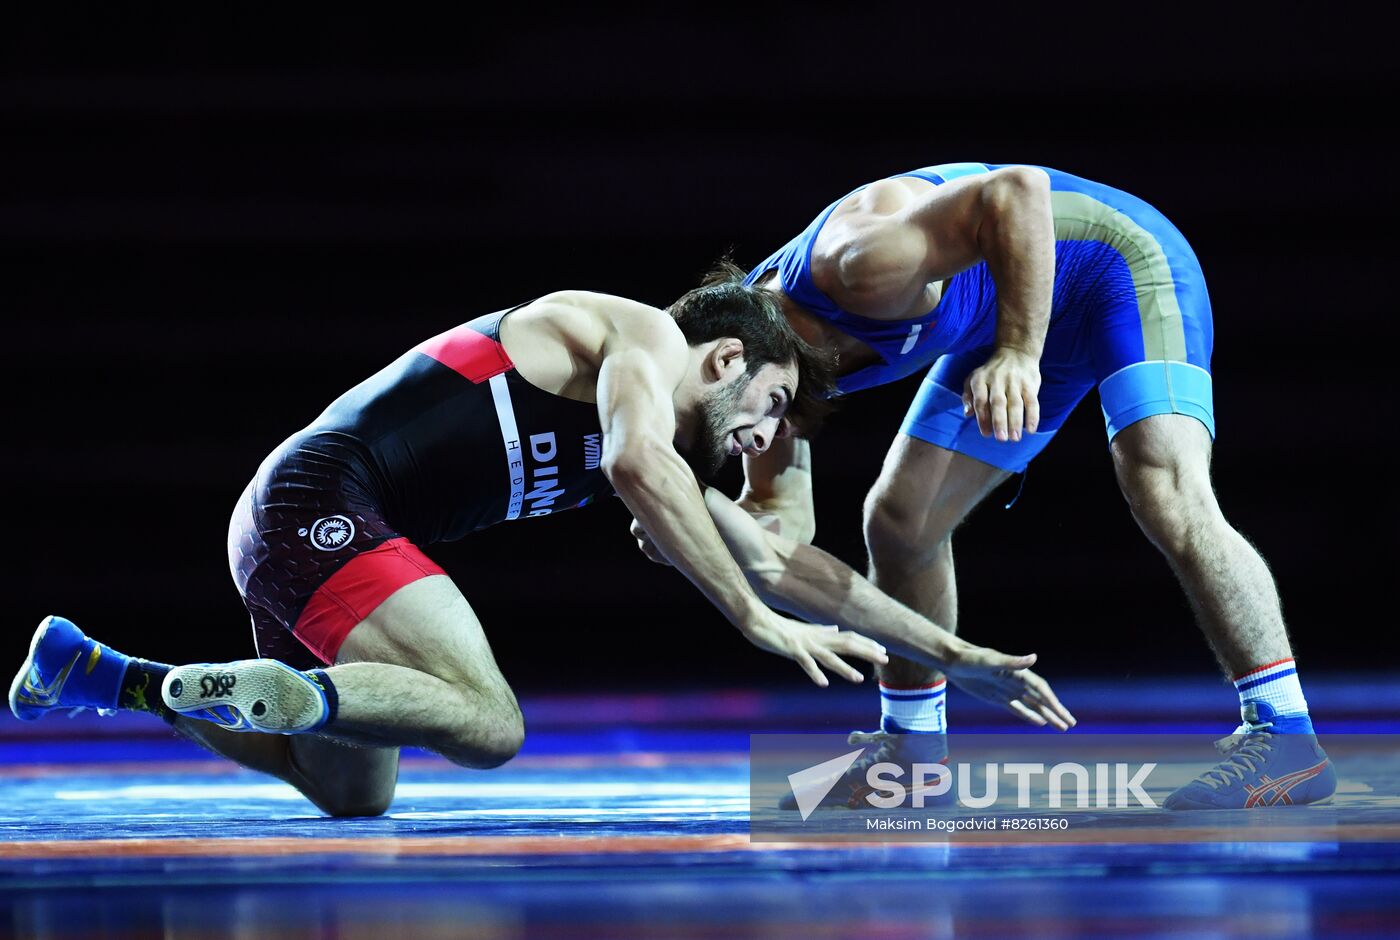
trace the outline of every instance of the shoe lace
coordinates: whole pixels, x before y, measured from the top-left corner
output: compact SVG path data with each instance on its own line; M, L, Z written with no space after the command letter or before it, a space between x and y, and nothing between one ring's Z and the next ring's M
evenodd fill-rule
M859 767L863 770L872 765L891 758L898 742L898 735L881 731L865 732L853 731L848 736L848 744L854 746L859 745L863 746L876 745L874 751L859 759L853 767Z
M850 768L841 777L851 788L852 793L848 805L855 807L861 796L871 790L864 782L867 769L875 764L892 760L897 749L898 735L881 731L867 732L854 731L848 734L848 744L854 746L866 746L875 745L874 749L855 761Z
M1246 773L1256 773L1267 758L1265 753L1273 749L1271 742L1272 735L1267 729L1273 726L1270 722L1251 723L1245 722L1233 733L1216 741L1215 746L1220 753L1226 755L1226 759L1196 779L1214 789L1231 786L1232 775L1235 782L1243 781Z

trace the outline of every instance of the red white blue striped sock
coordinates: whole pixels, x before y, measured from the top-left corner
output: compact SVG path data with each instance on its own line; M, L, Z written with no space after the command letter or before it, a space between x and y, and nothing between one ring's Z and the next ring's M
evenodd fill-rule
M1293 659L1289 658L1254 668L1236 677L1234 681L1242 706L1250 702L1265 702L1279 715L1308 715L1308 705L1303 695Z
M899 687L880 682L881 704L881 729L888 733L947 733L945 706L946 679L934 683L916 687Z

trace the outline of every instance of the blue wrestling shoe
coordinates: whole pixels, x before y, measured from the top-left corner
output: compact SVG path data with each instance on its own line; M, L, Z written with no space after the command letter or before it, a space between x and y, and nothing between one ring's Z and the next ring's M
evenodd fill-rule
M870 808L864 798L875 790L867 784L866 774L869 767L882 762L894 763L904 769L904 781L912 779L912 764L946 763L948 755L947 733L894 733L878 732L853 732L847 737L850 745L877 745L873 751L856 760L829 789L816 807ZM925 798L927 807L935 807L955 802L951 788L947 793ZM779 808L785 810L799 810L796 794L789 792L780 799Z
M77 710L92 708L108 715L116 710L122 682L130 658L88 637L71 621L53 614L41 621L32 638L29 654L10 686L9 703L12 713L21 720L32 721L54 710Z
M301 672L273 659L256 659L219 664L196 664L174 667L166 676L162 685L162 697L167 707L178 714L213 722L229 730L287 734L304 733L318 729L333 716L329 695L334 697L333 686L318 679L314 673Z
M1264 702L1249 702L1241 708L1243 723L1234 734L1220 740L1216 746L1228 758L1201 776L1170 794L1162 805L1169 809L1231 809L1323 803L1332 799L1338 785L1333 764L1318 743L1307 715L1280 716Z

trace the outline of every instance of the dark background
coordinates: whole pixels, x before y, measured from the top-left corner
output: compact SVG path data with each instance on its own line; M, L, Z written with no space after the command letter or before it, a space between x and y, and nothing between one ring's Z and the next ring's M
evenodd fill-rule
M34 622L57 611L128 652L174 661L250 655L247 622L227 573L223 536L233 501L264 455L342 391L431 333L559 287L608 291L664 306L728 248L750 266L799 231L824 205L860 183L921 165L964 160L1045 164L1127 189L1160 207L1193 242L1207 275L1216 315L1217 484L1226 513L1274 566L1304 670L1390 667L1392 478L1382 450L1392 437L1394 166L1381 142L1397 100L1378 23L1263 7L1231 13L1074 8L1033 16L1002 6L957 14L863 3L860 17L818 11L727 14L712 6L677 5L672 13L525 10L462 26L332 11L294 23L276 9L11 13L0 32L0 305L6 313L4 438L6 661L18 662ZM1122 676L1213 668L1167 567L1137 531L1115 486L1095 395L1088 398L1032 471L1019 505L1004 512L1015 483L994 496L958 537L965 636L1014 652L1039 651L1044 673ZM750 649L675 572L649 565L634 550L616 500L588 511L498 528L431 550L479 611L507 676L524 688L802 683L796 667ZM815 446L820 544L863 570L859 507L917 384L917 379L851 398Z

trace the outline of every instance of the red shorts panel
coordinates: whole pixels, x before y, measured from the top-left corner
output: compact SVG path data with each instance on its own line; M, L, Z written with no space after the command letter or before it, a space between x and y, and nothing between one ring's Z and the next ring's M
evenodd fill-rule
M231 575L252 617L255 644L261 657L274 658L301 670L332 662L348 632L398 588L426 576L444 573L386 520L373 487L374 474L356 450L335 434L302 433L290 439L267 459L240 498L230 521L228 548Z
M399 536L352 558L341 567L312 594L292 628L293 634L325 663L334 663L340 646L353 628L400 588L424 577L444 574L443 570L407 539Z

